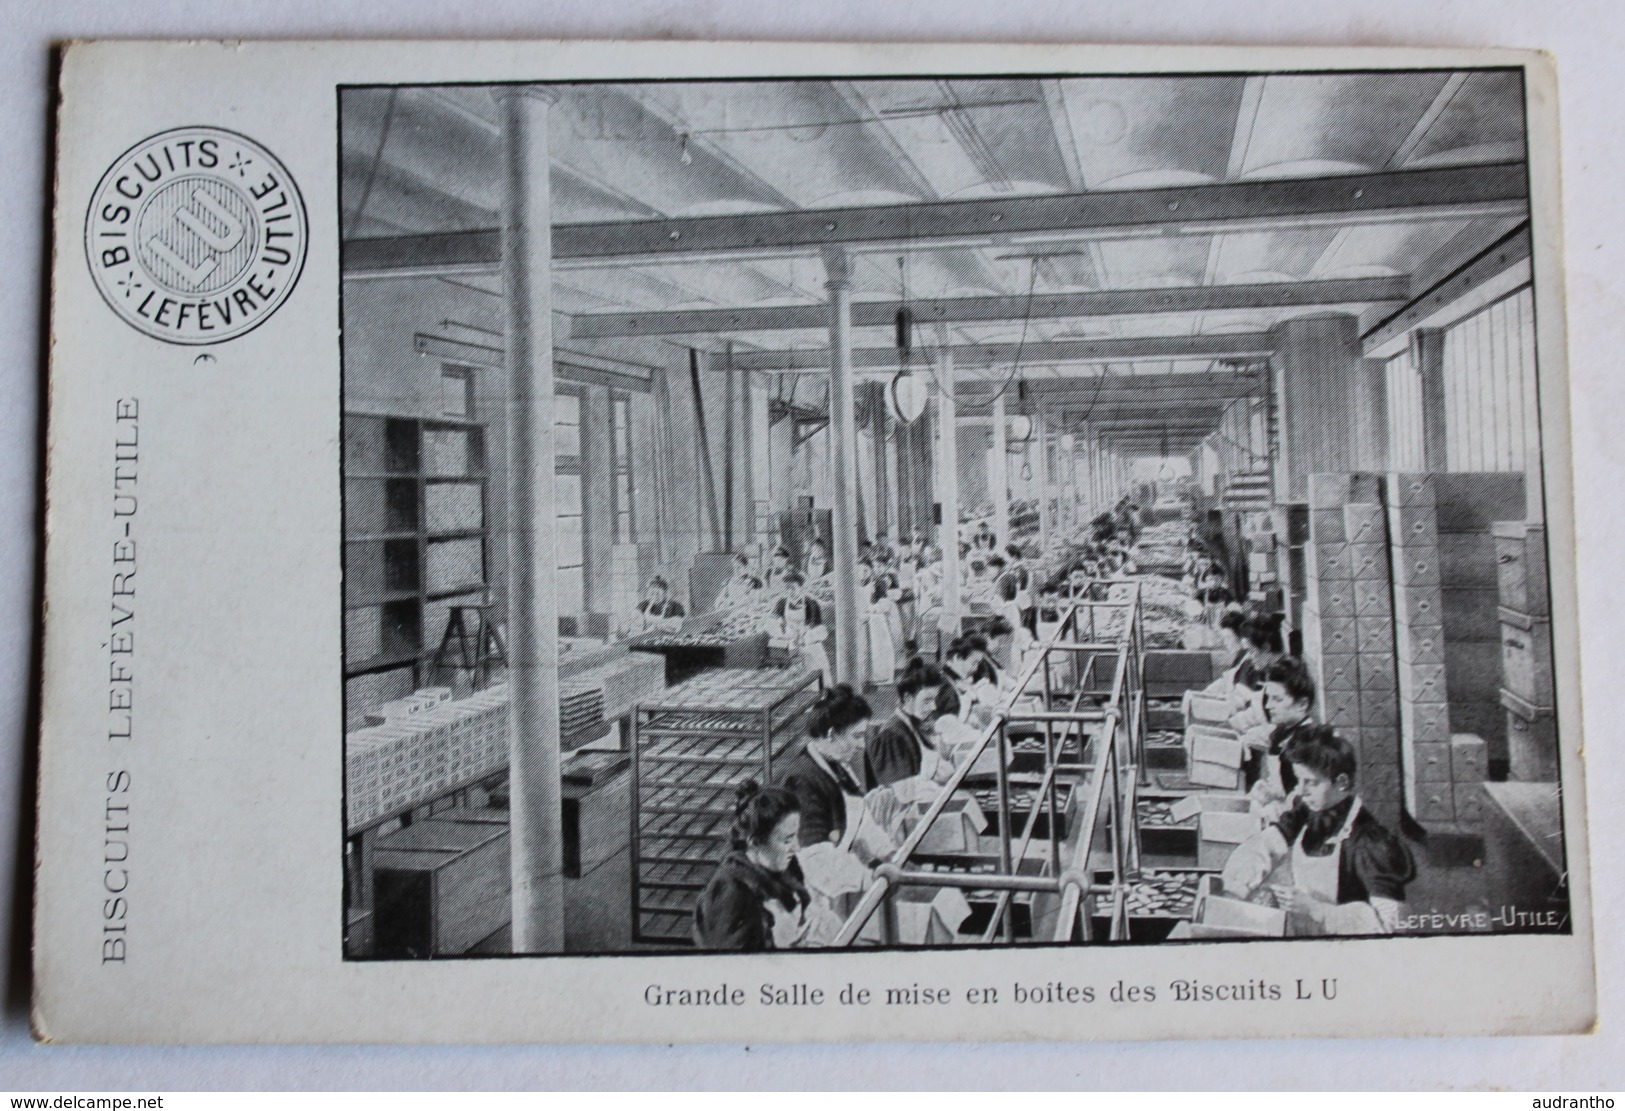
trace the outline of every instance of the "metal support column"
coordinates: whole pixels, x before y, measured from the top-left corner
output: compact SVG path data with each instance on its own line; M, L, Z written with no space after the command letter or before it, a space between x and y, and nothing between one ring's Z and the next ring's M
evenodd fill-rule
M554 534L556 530L553 348L551 292L551 211L548 124L550 96L533 87L504 87L497 91L502 133L503 217L501 238L507 357L508 615L510 651L509 759L513 953L559 952L563 949L560 730L558 695L558 610Z
M834 667L839 681L862 686L860 623L856 578L858 557L857 512L858 495L854 389L851 356L851 260L845 251L836 247L823 253L827 274L826 290L830 293L830 347L831 361L830 422L833 483L833 576L837 656Z

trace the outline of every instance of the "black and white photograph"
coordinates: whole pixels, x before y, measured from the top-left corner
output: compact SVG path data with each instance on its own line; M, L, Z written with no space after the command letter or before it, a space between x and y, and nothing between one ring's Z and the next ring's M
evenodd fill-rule
M342 730L321 743L342 749L342 828L330 832L331 928L347 962L832 951L1068 949L1575 933L1564 794L1579 726L1560 714L1549 504L1567 491L1565 444L1548 444L1547 290L1535 288L1543 226L1532 210L1528 73L1509 67L789 76L777 78L338 84L336 182L301 178L313 244L337 226L342 486ZM228 235L218 207L191 216L203 243Z

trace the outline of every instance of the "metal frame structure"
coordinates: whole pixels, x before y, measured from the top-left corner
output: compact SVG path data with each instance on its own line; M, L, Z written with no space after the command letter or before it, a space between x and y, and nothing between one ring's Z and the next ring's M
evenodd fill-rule
M980 941L1017 944L1011 905L1021 892L1059 899L1050 940L1057 943L1095 942L1087 909L1089 895L1110 889L1115 907L1106 941L1127 939L1125 885L1140 869L1138 834L1134 817L1145 744L1145 703L1141 672L1144 648L1139 589L1125 602L1078 601L1069 606L1051 637L1042 644L980 738L892 858L877 867L873 884L860 900L833 943L837 947L853 946L879 910L882 946L898 944L894 896L905 887L948 887L999 892L993 915ZM999 870L993 874L918 871L907 866L989 746L995 745L999 820ZM1013 844L1010 798L1009 737L1012 725L1042 725L1045 738L1045 766L1022 837ZM1061 751L1076 731L1081 752L1087 752L1087 728L1099 727L1095 758L1080 781L1090 789L1084 816L1064 868L1060 864L1065 847L1059 833L1057 790ZM1085 704L1099 654L1114 650L1116 667L1109 696L1103 707ZM1048 812L1049 874L1022 874L1038 826L1038 817ZM1102 888L1091 867L1104 808L1111 859L1110 881ZM1123 631L1114 644L1102 644L1095 635L1103 609L1124 610ZM1075 675L1071 692L1057 690L1057 670ZM1042 710L1018 707L1024 697L1042 695ZM1074 667L1074 655L1089 654L1081 670ZM1069 701L1068 706L1056 710L1056 697Z

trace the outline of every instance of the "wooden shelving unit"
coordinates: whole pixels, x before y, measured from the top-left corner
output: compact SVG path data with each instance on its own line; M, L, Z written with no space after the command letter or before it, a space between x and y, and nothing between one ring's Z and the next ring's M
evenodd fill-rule
M347 413L344 418L344 539L345 679L410 668L413 686L424 680L423 667L436 650L446 607L460 599L481 600L487 589L489 560L488 504L485 425L468 420Z
M693 903L728 850L737 786L750 777L770 784L775 766L794 755L804 739L803 718L817 698L819 679L815 672L719 669L705 673L638 706L634 719L632 802L630 820L632 937L640 943L691 944Z

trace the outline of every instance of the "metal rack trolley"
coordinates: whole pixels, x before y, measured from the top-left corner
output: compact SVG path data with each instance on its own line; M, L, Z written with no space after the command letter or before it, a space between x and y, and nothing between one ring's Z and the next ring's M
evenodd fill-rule
M697 897L728 850L736 787L750 776L769 783L777 763L794 756L804 737L804 717L817 698L820 680L815 672L717 669L702 674L638 706L634 718L630 821L632 938L641 943L692 945L692 910Z

